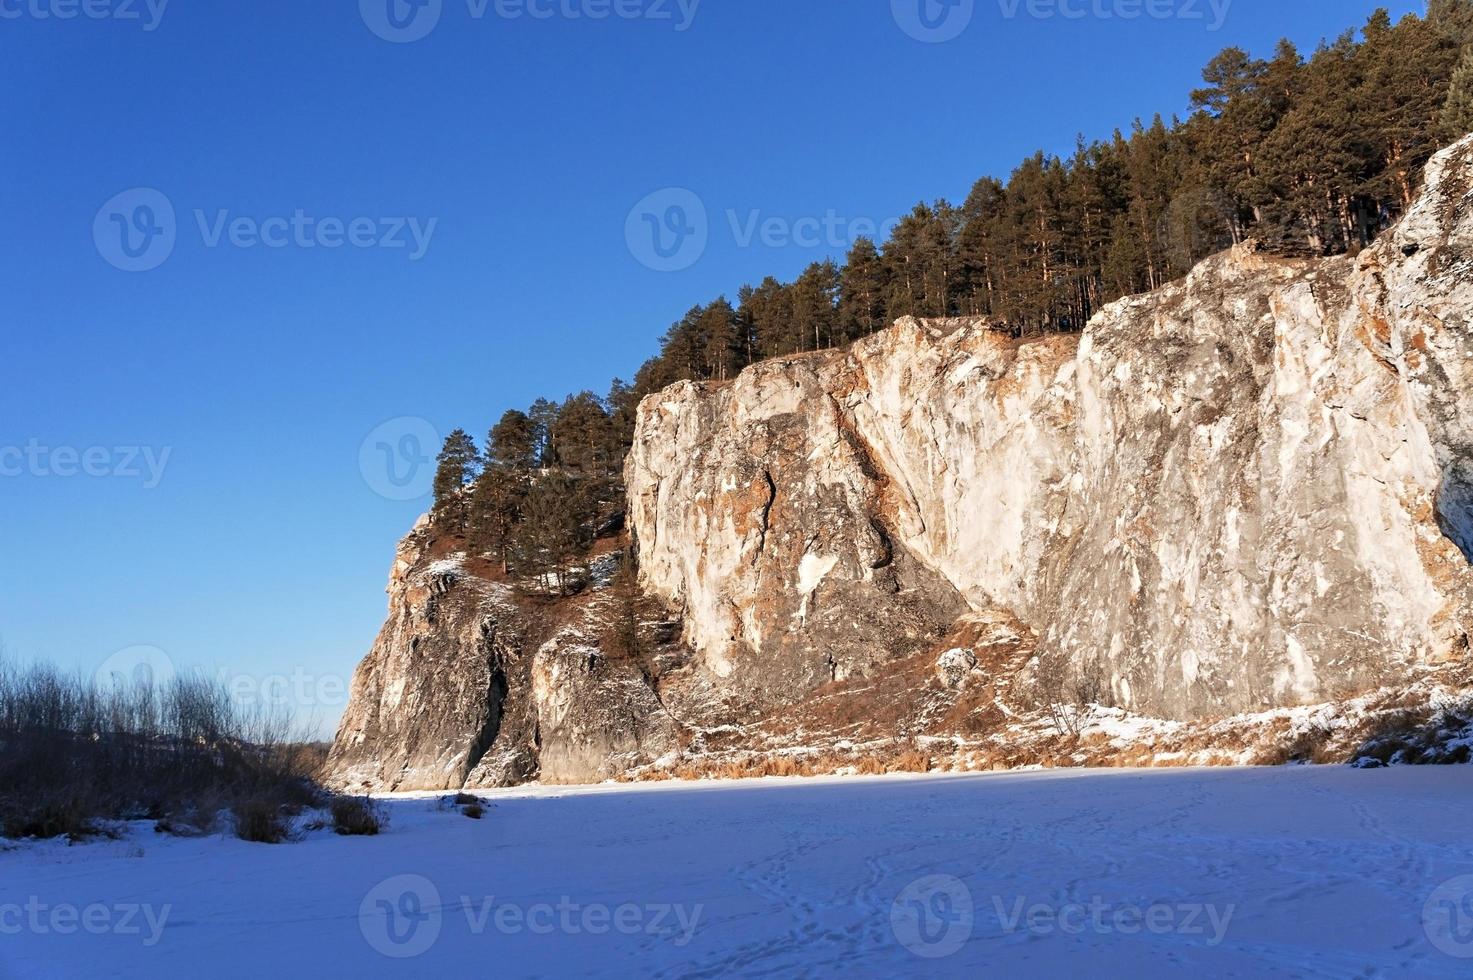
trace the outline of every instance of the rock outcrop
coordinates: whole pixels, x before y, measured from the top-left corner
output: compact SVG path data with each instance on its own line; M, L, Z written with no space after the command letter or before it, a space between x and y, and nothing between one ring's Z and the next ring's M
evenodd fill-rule
M328 781L354 791L427 790L506 786L537 779L552 783L595 783L675 749L675 724L662 707L637 664L610 657L597 648L604 625L611 619L606 588L554 604L559 621L554 629L546 604L533 606L510 585L497 581L490 568L459 553L437 554L444 543L425 518L400 545L389 581L389 618L353 680L350 700L327 764Z
M644 402L626 476L644 586L685 611L686 636L709 674L762 700L801 697L803 686L874 670L930 640L965 607L1009 611L1039 635L1036 684L1166 718L1192 718L1342 697L1466 653L1473 628L1473 327L1473 217L1466 200L1473 177L1473 139L1435 158L1424 195L1392 233L1358 257L1315 261L1274 258L1245 245L1205 262L1185 280L1104 308L1080 336L1018 341L974 320L905 321L846 350L765 362L728 384L680 384Z
M401 546L390 582L390 619L358 673L328 769L334 784L379 790L599 780L672 758L791 747L823 730L839 749L857 740L965 737L1080 715L1059 706L1100 705L1178 723L1319 702L1407 684L1442 665L1467 675L1473 603L1473 136L1433 159L1422 196L1389 235L1358 256L1319 260L1279 259L1245 245L1206 261L1182 282L1105 307L1080 335L1016 339L978 320L906 320L847 349L764 362L729 383L680 384L644 400L627 466L628 512L646 602L637 654L608 649L609 624L629 615L595 558L586 595L536 603L421 524Z

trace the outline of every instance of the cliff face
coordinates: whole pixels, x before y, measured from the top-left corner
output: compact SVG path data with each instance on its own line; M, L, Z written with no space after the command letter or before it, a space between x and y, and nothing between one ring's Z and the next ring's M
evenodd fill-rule
M440 788L605 779L659 761L660 771L743 752L782 752L823 739L851 755L880 739L1002 743L1047 723L1059 704L1089 704L1181 721L1326 701L1423 682L1439 664L1466 690L1473 599L1473 136L1433 160L1423 195L1395 230L1360 256L1316 261L1272 258L1245 246L1207 261L1182 282L1107 306L1080 336L1016 340L973 320L904 321L847 349L763 363L728 384L679 384L643 402L625 476L645 600L621 599L609 582L609 547L588 569L593 587L575 599L531 598L420 526L402 543L391 579L389 621L359 671L328 769L331 782L354 789ZM612 623L638 622L637 641L616 652L607 641Z
M1473 222L1466 200L1473 178L1473 139L1442 153L1429 168L1427 191L1395 232L1353 260L1285 261L1243 247L1204 263L1183 282L1106 307L1080 337L1018 342L973 321L905 321L846 350L764 363L727 385L680 384L644 402L626 476L644 586L684 610L686 635L710 675L761 700L799 696L803 687L872 671L888 659L919 649L962 610L1011 613L1039 635L1034 683L1166 718L1188 718L1343 697L1466 653L1473 626L1473 333Z
M331 784L360 792L513 786L534 779L555 783L595 782L652 760L675 748L674 726L636 663L607 655L598 648L604 627L612 618L608 589L595 587L586 596L561 602L523 596L462 553L437 554L439 541L426 519L400 544L390 578L388 619L353 680L350 699L326 768ZM611 564L613 556L605 556L594 572Z

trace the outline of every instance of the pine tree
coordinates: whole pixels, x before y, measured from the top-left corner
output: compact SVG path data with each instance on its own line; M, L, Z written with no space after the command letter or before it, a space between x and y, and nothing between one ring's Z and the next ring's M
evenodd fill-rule
M742 366L744 344L738 315L724 296L704 309L697 325L697 334L703 342L703 362L701 374L702 379L725 381L735 376Z
M1425 20L1455 48L1461 48L1473 42L1473 0L1428 0L1427 14Z
M741 318L750 324L756 359L784 356L801 350L801 338L793 331L791 301L788 289L772 277L767 277L757 288L743 291Z
M551 437L556 457L560 465L574 469L584 478L600 478L608 475L614 450L611 437L612 428L608 414L598 397L591 392L586 391L566 399L551 427Z
M1000 263L999 223L1006 207L1005 189L1001 181L988 177L977 181L961 209L957 249L958 303L962 313L975 316L993 316L999 312L998 298Z
M592 531L589 525L594 509L582 484L554 471L534 480L521 504L521 519L510 534L509 551L513 570L521 577L556 586L560 593L566 594L568 586L568 564L579 556L592 542Z
M464 489L467 483L475 478L480 457L472 437L463 430L457 428L447 438L437 460L437 469L433 486L435 515L441 526L454 533L465 534L469 509Z
M533 404L527 413L532 426L533 442L536 452L536 465L540 467L549 467L555 464L555 455L551 438L551 427L557 416L559 409L557 405L545 398L539 398Z
M605 399L609 412L613 443L622 450L632 443L640 401L646 392L637 384L633 385L627 384L619 378L615 378ZM615 463L617 467L623 468L623 454L621 451Z
M494 464L486 467L472 489L470 503L470 543L472 548L490 556L502 566L503 572L508 571L510 546L514 529L520 518L522 502L525 498L530 478L528 470L502 464Z
M789 290L792 330L798 341L798 350L818 350L832 346L835 341L836 304L840 283L839 269L831 260L809 266Z
M508 410L489 433L486 445L486 462L488 466L499 465L521 470L530 470L536 467L538 456L537 434L531 419L526 413L516 410Z
M888 289L884 264L873 241L861 236L852 246L839 278L838 336L841 341L850 341L872 334L887 325L885 319L885 299Z
M1460 59L1458 47L1427 21L1409 16L1393 27L1385 11L1379 11L1367 25L1357 56L1361 86L1356 105L1360 124L1368 138L1370 171L1357 191L1373 201L1390 201L1398 214L1412 203L1419 173L1441 143L1441 122L1447 98L1438 99L1436 93L1447 92ZM1360 225L1362 245L1368 242L1372 229L1364 219Z
M1345 248L1353 228L1353 197L1369 164L1367 146L1355 108L1361 81L1353 37L1348 33L1331 45L1322 46L1306 66L1296 103L1266 142L1263 154L1265 179L1274 196L1265 210L1266 228L1271 245L1284 250L1295 250L1296 245L1319 255Z
M1473 47L1464 52L1458 65L1451 77L1449 94L1440 112L1439 120L1444 136L1449 139L1456 139L1473 131Z

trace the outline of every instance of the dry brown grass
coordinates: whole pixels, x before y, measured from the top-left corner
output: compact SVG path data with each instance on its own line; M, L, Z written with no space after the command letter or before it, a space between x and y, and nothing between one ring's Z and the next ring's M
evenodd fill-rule
M289 839L290 830L283 807L277 798L268 795L241 799L232 806L236 836L242 840L254 843L279 844Z
M377 836L388 823L387 814L368 797L339 796L332 799L329 806L335 832L343 836Z

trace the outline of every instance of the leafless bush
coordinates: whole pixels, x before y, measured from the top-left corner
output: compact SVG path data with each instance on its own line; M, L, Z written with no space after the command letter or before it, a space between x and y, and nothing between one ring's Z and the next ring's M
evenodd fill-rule
M366 797L337 796L332 799L330 806L334 829L337 834L345 836L376 836L387 825L388 819L384 810L370 798Z
M21 668L0 659L0 837L85 836L98 820L151 818L163 822L163 831L213 826L213 814L232 801L270 795L281 806L311 805L319 793L290 738L288 718L265 710L245 711L232 702L225 687L200 676L179 676L163 684L100 684L88 677L66 675L46 664Z
M277 844L286 841L290 835L290 829L285 811L279 800L274 795L241 797L232 806L236 836L242 840L255 843Z

